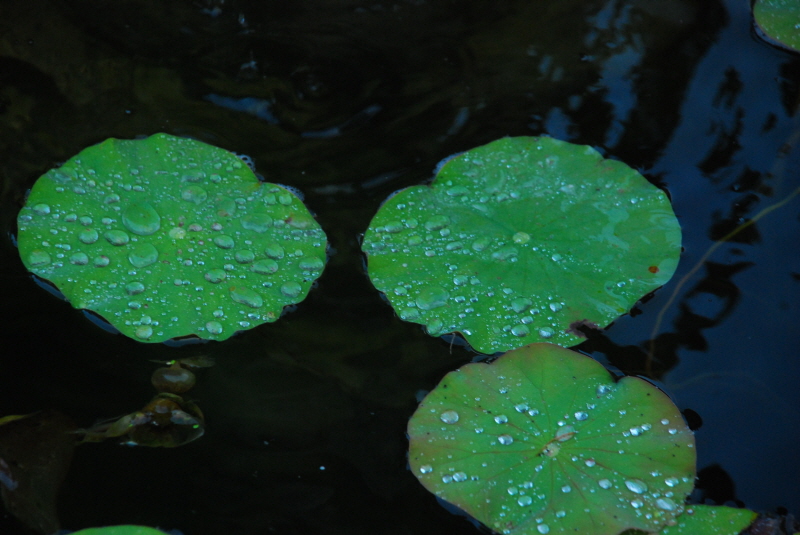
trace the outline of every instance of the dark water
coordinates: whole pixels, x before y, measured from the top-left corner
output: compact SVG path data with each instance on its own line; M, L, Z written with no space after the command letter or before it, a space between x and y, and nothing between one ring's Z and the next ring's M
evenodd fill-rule
M186 535L286 533L476 533L466 519L447 513L407 470L405 428L419 392L431 389L446 372L476 357L468 349L426 336L418 326L400 321L365 278L358 240L383 198L397 189L426 181L441 158L507 135L548 135L592 146L639 169L670 193L684 232L685 252L674 280L637 310L579 348L629 374L651 374L683 409L693 409L704 421L697 433L699 484L694 499L800 513L800 328L800 199L795 199L722 245L681 288L653 336L658 316L683 278L719 238L800 186L800 57L765 44L754 33L746 0L400 1L116 1L4 0L0 5L0 177L2 181L0 416L56 408L82 424L138 409L152 396L150 360L211 354L219 364L201 372L193 393L208 418L206 437L173 451L94 444L79 447L59 503L64 528L130 523L181 529ZM12 238L26 191L45 170L106 137L128 138L161 132L194 137L252 157L265 179L301 188L336 251L311 296L277 322L243 333L226 342L174 348L141 344L104 331L38 286L20 264ZM23 533L12 517L2 514L0 534ZM645 357L653 339L656 359Z

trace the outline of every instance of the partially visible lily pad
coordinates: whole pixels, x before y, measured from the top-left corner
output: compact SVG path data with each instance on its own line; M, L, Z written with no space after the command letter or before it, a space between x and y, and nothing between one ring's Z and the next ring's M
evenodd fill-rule
M244 162L233 153L190 139L158 134L139 140L110 139L90 147L38 179L18 217L20 255L27 269L54 284L76 308L93 310L126 335L143 342L157 342L190 335L222 341L240 330L276 320L284 307L302 301L326 264L326 236L297 195L282 186L260 182Z
M737 535L748 527L757 517L757 513L750 510L721 506L692 505L687 507L682 515L677 518L677 524L661 530L660 535Z
M460 331L475 350L489 354L543 341L569 346L581 342L581 326L604 327L629 310L638 299L667 282L677 268L682 232L666 195L629 166L617 161L607 160L589 146L579 146L549 138L519 137L502 139L447 160L431 185L410 187L389 198L374 217L364 237L363 250L367 254L369 275L375 287L384 293L401 319L423 324L431 335Z
M83 529L73 533L72 535L165 535L165 532L149 527L129 525L123 525L121 526L113 526Z
M674 520L683 511L685 498L693 488L695 473L695 440L677 408L663 392L642 379L628 376L616 381L602 365L588 357L552 344L534 344L509 352L490 364L472 363L446 375L439 385L424 399L409 422L411 471L431 493L457 506L492 529L505 534L590 533L594 535L615 535L626 529L657 531Z
M755 21L767 36L782 45L795 51L800 51L800 3L793 0L756 0L753 9Z

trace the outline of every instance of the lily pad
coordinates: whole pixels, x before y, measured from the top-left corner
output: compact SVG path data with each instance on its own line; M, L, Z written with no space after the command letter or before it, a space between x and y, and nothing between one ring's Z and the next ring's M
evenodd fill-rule
M244 162L233 153L190 139L158 134L139 140L110 139L90 147L38 179L18 217L20 255L26 267L35 274L54 283L75 308L93 310L126 335L146 343L192 335L205 339L224 340L240 330L276 320L284 307L302 301L326 264L326 236L297 195L282 186L260 182Z
M374 217L364 237L363 250L368 255L368 273L375 287L384 293L400 318L425 325L432 336L459 331L477 351L489 354L545 341L569 347L582 341L577 328L582 325L604 327L629 310L639 298L667 282L677 268L681 239L680 227L665 194L624 163L605 159L594 149L549 138L521 137L502 139L447 160L430 186L411 186L388 199Z
M410 468L427 490L457 506L492 529L505 534L587 533L615 535L626 529L657 531L672 521L682 512L685 498L693 488L695 473L694 437L676 407L663 392L642 379L628 376L616 381L602 365L588 357L552 344L534 344L509 352L490 364L472 363L446 375L439 385L423 400L408 424Z
M149 527L129 525L125 525L121 526L112 526L96 528L87 528L73 533L72 535L165 535L165 532Z
M721 506L692 505L687 507L683 514L677 518L677 524L661 530L660 535L737 535L749 526L757 518L758 514L750 510Z
M800 51L800 3L794 1L780 0L757 0L753 7L753 13L756 22L766 35L780 44L795 51Z

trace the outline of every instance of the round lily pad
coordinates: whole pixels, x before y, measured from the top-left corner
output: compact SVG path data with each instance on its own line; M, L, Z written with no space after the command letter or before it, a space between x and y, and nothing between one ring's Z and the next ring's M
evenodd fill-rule
M206 339L223 340L240 330L276 320L285 306L301 302L326 263L326 236L297 195L281 186L260 182L244 162L233 153L190 139L158 134L139 140L110 139L90 147L38 179L18 217L20 255L27 269L53 283L76 308L93 310L126 335L148 343L191 335Z
M693 487L695 472L694 437L676 407L664 393L644 380L629 376L616 381L598 361L552 344L537 343L507 353L491 364L472 363L448 374L422 402L408 424L410 468L427 490L455 505L497 532L508 534L586 533L615 535L626 529L656 531L682 513L684 500Z
M795 1L779 0L757 0L753 7L754 18L758 25L767 36L784 46L795 51L800 51L800 3Z
M665 194L624 163L605 159L594 149L549 138L519 137L505 138L463 153L445 162L431 185L410 187L389 198L374 217L364 237L363 250L367 254L369 276L403 320L424 324L431 335L460 331L476 351L493 353L543 341L569 346L580 343L579 326L604 327L629 310L644 295L669 281L677 266L681 244L680 227Z
M662 530L659 535L738 535L754 521L758 515L751 510L720 506L692 505L687 507L682 515L677 518L677 523Z

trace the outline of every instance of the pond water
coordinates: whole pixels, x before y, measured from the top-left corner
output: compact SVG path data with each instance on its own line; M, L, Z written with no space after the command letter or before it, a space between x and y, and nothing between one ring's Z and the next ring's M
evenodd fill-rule
M477 528L440 506L407 469L405 427L420 397L447 372L479 356L462 345L427 336L419 326L399 320L366 278L359 239L383 199L400 188L426 182L440 159L504 136L544 134L593 147L638 169L670 194L684 233L684 253L674 279L633 312L577 348L616 369L653 378L683 410L690 409L703 420L696 434L700 476L693 500L800 514L800 350L800 251L800 198L775 210L704 257L717 240L800 186L800 56L774 47L758 38L745 0L423 1L310 0L291 2L219 0L175 1L5 0L0 11L0 207L2 274L0 384L0 416L51 408L69 415L81 426L138 409L152 397L150 360L211 355L218 364L200 371L193 395L207 417L205 437L176 449L129 448L107 443L79 446L58 503L64 529L130 522L181 530L185 535L277 533L470 533ZM264 179L299 188L327 234L333 251L325 271L308 298L278 320L221 342L174 347L141 344L103 330L37 284L20 263L14 242L16 215L37 176L86 147L110 137L129 138L158 132L191 137L251 156ZM2 514L0 533L24 533L12 517ZM679 284L699 261L697 273Z

